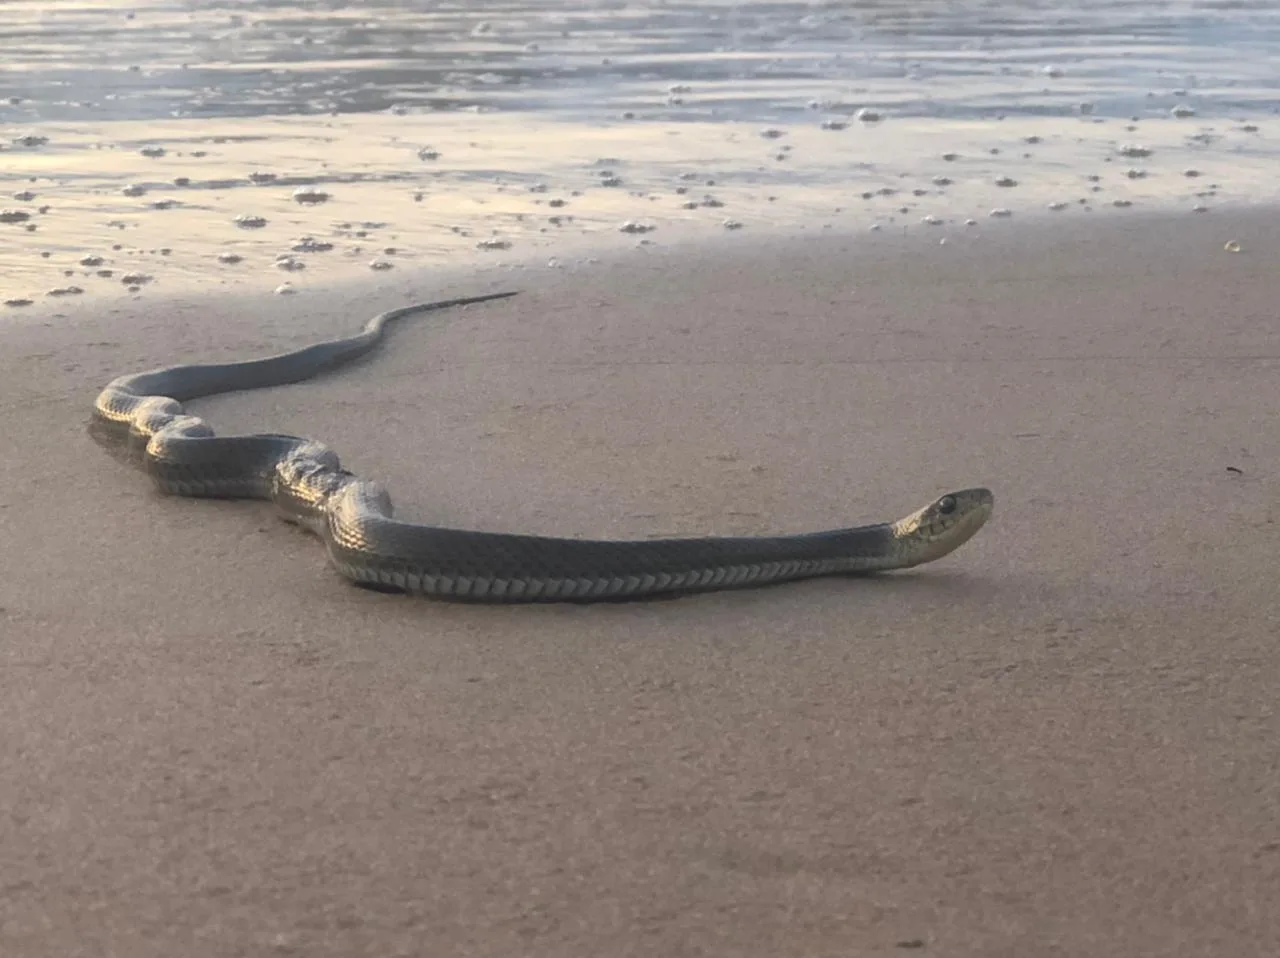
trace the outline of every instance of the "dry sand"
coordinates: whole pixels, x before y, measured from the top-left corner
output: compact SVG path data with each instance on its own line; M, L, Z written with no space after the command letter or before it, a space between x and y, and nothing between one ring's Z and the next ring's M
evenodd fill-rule
M640 252L591 268L387 283L277 300L140 301L117 310L7 319L0 362L0 756L0 953L9 956L840 956L921 952L949 956L1280 954L1280 740L1275 700L1280 663L1276 554L1280 539L1280 231L1262 211L987 230L975 240L873 236ZM83 434L94 392L115 374L163 362L249 355L348 330L373 310L420 298L496 289L515 283L520 298L407 323L371 362L311 384L196 403L220 431L286 431L328 440L358 473L386 480L404 517L479 528L604 535L795 530L894 518L951 488L988 483L998 495L995 520L961 552L918 572L621 607L482 608L371 594L342 583L315 540L276 520L264 504L165 500Z

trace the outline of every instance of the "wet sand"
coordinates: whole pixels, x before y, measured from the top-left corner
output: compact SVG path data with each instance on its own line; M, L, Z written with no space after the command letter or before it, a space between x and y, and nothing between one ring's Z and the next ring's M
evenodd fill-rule
M0 950L6 955L815 955L1265 955L1280 952L1280 740L1275 704L1280 619L1275 558L1280 531L1280 284L1273 210L1193 217L1128 216L960 236L829 237L634 251L578 269L408 275L289 297L212 296L111 306L85 301L33 306L0 326L0 657L4 895L0 897ZM405 324L374 360L315 383L194 403L219 431L286 431L327 440L357 473L386 481L403 517L468 527L606 536L799 530L894 518L953 488L987 483L998 496L993 523L953 557L912 573L625 606L483 609L366 593L340 582L316 541L275 519L265 505L167 500L84 436L86 409L112 375L158 363L251 355L346 331L375 308L516 285L519 298Z

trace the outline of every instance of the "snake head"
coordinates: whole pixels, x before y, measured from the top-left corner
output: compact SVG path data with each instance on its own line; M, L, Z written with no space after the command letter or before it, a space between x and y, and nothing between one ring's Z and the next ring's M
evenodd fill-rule
M987 488L971 488L944 495L917 511L893 524L892 530L902 552L905 566L913 566L945 556L970 539L986 522L993 512L994 496Z

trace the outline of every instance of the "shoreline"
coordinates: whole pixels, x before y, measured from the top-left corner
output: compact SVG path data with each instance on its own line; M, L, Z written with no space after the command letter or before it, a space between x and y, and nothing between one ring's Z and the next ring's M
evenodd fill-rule
M1014 951L1265 954L1280 950L1276 817L1276 545L1280 515L1280 323L1274 211L1261 209L1196 216L1128 216L991 230L940 246L932 235L820 236L634 250L579 266L389 274L291 297L212 294L66 305L0 324L0 483L0 523L12 548L0 551L0 708L12 775L0 786L11 893L0 907L0 951L21 955L396 954L839 954L907 946L975 956ZM358 474L386 483L402 517L467 528L606 537L808 530L894 518L955 487L990 485L998 498L994 519L955 555L913 573L611 607L478 608L366 593L340 581L314 538L275 520L266 504L163 499L84 436L92 396L115 375L168 363L246 357L350 332L383 307L511 287L521 296L397 326L383 349L350 370L300 385L193 402L219 433L286 432L323 440Z

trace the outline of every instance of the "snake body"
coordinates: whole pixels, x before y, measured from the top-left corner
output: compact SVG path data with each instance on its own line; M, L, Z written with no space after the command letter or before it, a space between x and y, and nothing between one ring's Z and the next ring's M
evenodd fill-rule
M915 566L945 556L973 536L992 513L993 495L982 487L950 493L898 521L811 533L761 537L701 537L608 541L478 532L408 523L395 519L386 490L343 469L336 454L315 440L276 434L218 437L205 421L186 412L182 403L199 397L298 382L353 361L378 346L388 323L411 314L503 298L514 293L500 293L404 307L378 314L355 335L264 358L220 364L172 366L115 378L96 398L90 430L99 441L121 449L149 473L162 493L196 497L271 499L284 518L319 535L337 572L356 583L380 590L481 602L590 601L623 600L756 586L817 576L870 573Z

